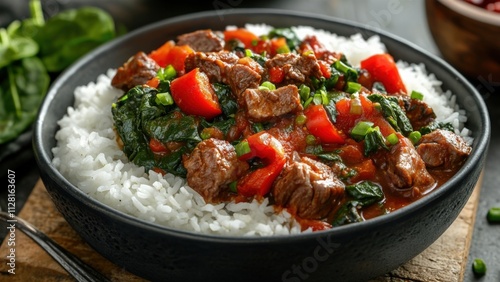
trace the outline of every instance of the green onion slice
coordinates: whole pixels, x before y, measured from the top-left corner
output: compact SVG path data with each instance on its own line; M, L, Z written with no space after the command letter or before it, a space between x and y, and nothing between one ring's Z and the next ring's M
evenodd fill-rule
M500 207L492 207L494 208L490 208L487 214L487 220L491 223L500 223Z
M485 262L481 259L478 258L474 259L472 267L473 269L474 274L478 276L482 276L486 274L486 270L487 270Z
M411 141L413 144L417 144L420 140L421 138L421 133L418 131L412 131L409 135L408 137Z
M398 143L399 142L399 138L398 137L395 133L392 133L386 137L386 140L392 145L394 145Z
M346 87L345 91L348 93L355 93L360 91L361 89L361 84L354 82L348 81L346 85Z
M423 100L424 95L421 93L413 90L410 95L411 98L414 99L421 100L419 101Z
M351 133L350 133L353 138L354 139L358 141L363 139L372 129L373 123L368 121L360 121L352 128Z
M251 152L251 150L248 141L244 140L245 141L242 141L235 146L235 150L238 157L239 157L246 154Z

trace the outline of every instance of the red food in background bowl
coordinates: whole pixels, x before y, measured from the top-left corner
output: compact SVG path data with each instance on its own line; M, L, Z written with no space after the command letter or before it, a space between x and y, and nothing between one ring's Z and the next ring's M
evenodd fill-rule
M479 4L474 4L478 1L460 0L426 0L426 6L427 20L432 36L444 59L468 77L479 79L481 78L488 81L500 81L500 40L497 39L500 32L500 14L487 9L488 5L494 5L498 8L498 4L489 3L490 1L483 1L485 5Z

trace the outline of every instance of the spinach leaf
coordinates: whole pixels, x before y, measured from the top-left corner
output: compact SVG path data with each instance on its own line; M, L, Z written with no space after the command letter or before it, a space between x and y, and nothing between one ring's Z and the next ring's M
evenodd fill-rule
M376 128L373 128L365 135L364 140L364 155L367 156L377 151L381 148L388 150L390 150L389 149L385 142L385 139L380 130L378 127L374 127Z
M337 212L332 223L333 226L338 226L347 224L352 223L364 221L363 217L360 215L359 211L362 207L370 205L383 199L384 197L383 191L381 189L378 185L372 182L368 181L364 181L353 185L346 186L346 191L354 200L349 201L342 206Z
M346 186L346 192L363 206L366 206L381 200L384 198L384 194L380 186L373 182L369 181L363 181L356 184Z
M148 121L143 119L145 133L149 136L164 143L169 142L190 142L196 144L202 140L198 132L198 124L193 116L183 115L181 118L177 117L178 113L170 113L167 115L161 116L153 120Z
M35 38L40 47L40 56L49 71L57 72L67 67L77 59L86 53L105 42L115 37L115 28L113 20L110 15L100 9L92 7L83 7L81 8L64 11L49 19L40 29Z
M442 129L454 132L454 128L452 124L450 123L448 123L438 122L435 121L430 124L419 129L420 133L423 135L427 134L433 131L438 129Z
M0 68L7 66L13 62L17 60L34 56L38 53L39 48L37 43L33 40L29 38L25 37L20 37L10 38L8 34L5 29L0 29L0 40L1 38L0 47Z
M25 130L32 123L36 116L40 104L48 88L50 82L50 78L41 61L36 57L29 57L16 62L0 70L0 144L13 139Z
M219 83L214 83L213 86L223 113L226 117L233 115L237 112L238 108L238 106L235 98L229 86L225 84Z
M189 151L187 147L181 147L180 149L165 156L164 156L158 160L158 164L157 166L175 175L183 177L186 177L187 171L183 165L182 162L182 155L186 153Z
M131 162L132 162L139 166L144 166L147 171L153 168L155 164L154 155L149 148L149 141L142 131L142 123L140 117L140 105L144 92L140 91L130 91L112 106L112 111L115 127L124 145L123 150Z
M408 118L404 112L401 108L398 103L397 98L391 97L387 97L380 94L373 94L368 96L368 99L376 103L380 104L382 113L385 118L391 125L395 130L401 132L406 136L413 131L412 126Z
M220 119L216 119L211 123L210 123L205 120L203 120L201 124L203 128L215 127L216 128L220 130L226 136L230 129L230 128L234 126L236 122L234 118Z
M350 201L346 203L337 211L337 212L333 221L332 222L332 226L339 226L351 223L360 222L364 221L364 220L359 213L360 203L357 201Z

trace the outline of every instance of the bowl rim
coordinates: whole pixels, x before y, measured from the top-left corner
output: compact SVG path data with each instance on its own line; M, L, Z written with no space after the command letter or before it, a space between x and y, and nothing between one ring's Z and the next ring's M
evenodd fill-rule
M474 5L465 1L461 0L439 0L442 4L457 13L465 16L480 22L496 26L500 26L500 14L488 10Z
M136 29L97 48L80 59L64 71L52 84L40 108L34 127L33 147L35 152L35 158L41 170L54 182L82 204L122 223L163 235L168 235L186 239L218 243L246 244L281 243L315 239L327 235L335 236L338 234L355 232L360 234L375 227L404 219L410 214L453 192L451 187L464 181L468 170L475 166L481 160L481 155L475 152L486 152L491 134L489 117L486 111L480 111L484 128L484 133L476 138L473 152L464 165L450 180L431 193L407 206L385 215L362 222L332 228L327 230L297 234L260 236L218 235L199 233L177 229L149 222L117 210L93 198L68 181L54 166L49 152L44 150L43 141L44 121L50 104L67 78L73 76L81 66L85 65L97 54L113 48L130 38L165 25L209 17L217 17L217 11L203 11L165 19ZM261 8L236 8L225 12L224 15L257 15L305 18L328 22L377 35L382 39L395 41L414 52L421 53L456 78L457 82L461 82L477 103L480 109L486 109L486 105L478 92L461 74L442 59L414 44L388 32L370 27L351 21L330 16L292 10Z

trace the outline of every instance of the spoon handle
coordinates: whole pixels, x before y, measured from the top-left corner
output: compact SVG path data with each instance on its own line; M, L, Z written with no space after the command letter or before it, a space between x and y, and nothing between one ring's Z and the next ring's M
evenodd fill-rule
M86 263L85 263L68 251L59 245L38 229L28 222L18 217L2 211L0 214L0 218L8 223L12 223L39 245L71 275L78 281L111 281Z

